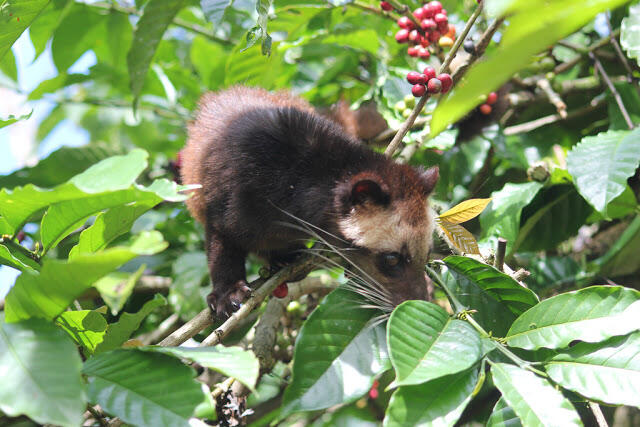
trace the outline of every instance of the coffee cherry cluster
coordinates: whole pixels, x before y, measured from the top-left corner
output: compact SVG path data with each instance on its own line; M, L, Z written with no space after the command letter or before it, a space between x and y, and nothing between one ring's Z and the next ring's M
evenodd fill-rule
M485 115L487 115L491 114L492 110L492 105L496 103L498 98L498 96L496 92L492 92L487 95L485 99L483 99L484 103L479 106L478 108L481 113Z
M416 21L420 23L420 30L417 29L415 22L406 16L400 17L397 22L400 29L396 34L395 38L398 43L408 43L407 55L424 59L430 57L430 52L427 48L433 43L437 42L442 47L452 47L455 36L455 27L448 22L447 12L439 1L433 0L414 10L413 15Z
M446 93L451 89L453 82L451 77L448 73L443 73L436 76L436 70L430 66L424 68L423 73L412 71L407 74L407 81L413 85L412 90L412 94L416 97L422 97L427 92L431 94Z

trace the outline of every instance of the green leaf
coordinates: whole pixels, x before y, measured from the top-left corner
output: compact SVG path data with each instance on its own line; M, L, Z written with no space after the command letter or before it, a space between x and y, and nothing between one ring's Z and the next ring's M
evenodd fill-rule
M245 350L239 347L225 347L219 344L218 346L193 348L183 347L164 347L156 346L140 347L138 350L159 352L165 354L190 360L203 366L221 373L226 376L234 378L244 384L253 391L259 374L259 362L253 352Z
M40 100L45 94L54 93L61 90L61 89L75 84L84 82L90 79L90 75L80 74L69 74L62 72L55 77L42 82L28 95L28 100Z
M504 399L522 421L524 426L579 426L583 425L571 402L564 397L560 391L547 381L530 372L513 365L501 363L491 363L491 371L494 383L501 392Z
M61 260L51 259L45 260L42 269L39 274L26 271L19 276L6 298L5 310L7 322L12 322L33 317L42 317L48 319L53 319L62 313L69 305L98 279L139 255L150 255L164 249L168 243L163 241L159 232L142 232L130 247L115 247L99 253L78 256L74 260L66 262Z
M443 376L457 373L466 370L477 362L483 356L481 341L477 332L466 322L452 318L440 306L424 301L405 301L394 310L390 318L387 333L388 348L392 364L396 372L395 384L400 386L420 384Z
M524 208L521 215L522 226L518 236L510 250L510 254L520 251L537 251L551 249L571 237L575 236L591 212L591 208L577 192L572 185L564 184L547 187L539 192L529 205Z
M206 19L210 22L217 28L222 21L226 10L233 5L234 0L200 0L200 5L205 15Z
M81 232L77 246L73 247L69 254L70 261L80 254L92 253L103 249L114 240L121 235L129 231L135 220L159 202L156 200L149 200L140 202L134 202L124 206L118 206L108 210L106 213L100 213L91 226Z
M67 0L52 0L45 8L29 28L29 35L35 51L35 61L45 49L49 40L66 15L74 7L74 2Z
M21 121L26 120L30 118L33 112L33 109L30 113L20 116L8 115L10 116L6 119L0 119L0 129L4 127L8 126L19 121Z
M640 333L636 332L630 335L612 338L603 343L594 344L586 343L579 343L567 350L555 356L545 366L547 373L558 384L582 395L589 399L616 405L627 405L640 407Z
M640 146L637 142L640 137L640 128L630 131L610 131L596 135L583 138L567 155L567 167L574 180L576 186L581 195L598 211L607 217L607 205L625 190L628 178L634 174L636 169L640 164Z
M595 17L598 13L615 8L625 2L625 0L596 0L586 3L580 0L569 0L549 3L543 0L524 1L520 0L512 3L513 14L509 16L509 24L503 34L500 45L491 55L471 68L463 81L456 85L449 96L440 103L434 112L431 124L431 136L436 135L463 116L481 102L480 96L497 89L518 71L528 65L535 55L552 45L558 40L572 33ZM537 19L530 19L534 14Z
M21 185L31 184L43 187L53 187L62 183L85 170L94 164L108 157L120 154L124 154L122 150L115 149L104 144L92 143L88 145L80 147L62 147L52 153L46 158L39 161L34 167L27 167L16 171L9 175L4 176L0 176L0 188L12 188ZM62 169L60 165L66 165Z
M466 406L471 399L478 380L478 371L476 367L468 370L436 379L423 384L410 386L403 386L396 390L389 401L383 425L387 427L396 426L453 426L457 422Z
M94 287L99 291L101 297L110 309L112 314L115 315L121 310L124 304L131 294L136 284L146 267L143 263L136 272L132 273L124 272L116 272L108 274L94 283Z
M156 294L152 300L147 301L139 311L135 313L123 313L117 322L109 325L102 341L95 349L95 354L101 353L118 348L127 341L138 328L145 317L158 307L166 305L166 300L161 294Z
M23 250L19 248L17 243L13 242L5 242L3 238L0 237L0 264L8 266L21 271L31 271L40 270L40 265L35 260L28 255L26 248Z
M321 409L355 400L368 391L373 382L374 376L388 369L386 342L382 325L371 327L370 320L379 313L371 309L361 307L365 302L358 295L343 289L337 289L328 295L304 323L296 341L293 365L293 378L284 395L282 416L297 411Z
M636 256L640 250L640 215L637 215L622 234L602 257L593 261L592 264L601 275L605 275L620 276L634 273L640 269L640 259Z
M8 50L5 55L0 61L0 72L15 82L17 82L18 77L17 73L17 69L15 57L12 51Z
M136 27L132 44L127 56L131 91L134 97L134 105L136 104L141 92L145 78L159 43L164 33L178 12L183 6L185 0L150 0L145 6L143 14L138 22Z
M493 267L471 258L460 256L448 256L444 261L458 280L462 280L461 276L470 281L476 286L506 306L511 312L517 316L521 314L539 302L537 295L530 290L524 287L508 275L498 270Z
M508 183L500 190L491 194L492 201L482 213L479 218L482 231L483 238L492 237L502 237L508 240L508 251L513 244L518 236L520 225L520 220L522 209L530 203L542 187L542 184L535 182L516 184Z
M204 84L210 89L214 89L219 87L224 83L225 73L224 75L225 61L211 61L210 58L223 58L227 53L221 45L211 42L203 36L196 36L191 44L190 53L190 60Z
M105 412L118 417L125 422L133 425L164 426L189 426L188 421L197 405L204 399L198 382L194 380L194 370L172 357L154 352L144 352L133 349L127 350L120 349L97 355L86 361L82 371L88 378L88 391L89 401L93 404L99 404Z
M81 310L77 311L64 311L57 319L57 323L79 344L88 350L88 354L92 354L96 348L103 340L107 327L107 323L103 315L94 310Z
M205 300L207 294L211 291L211 287L203 287L202 284L209 276L207 257L203 251L189 252L181 254L174 262L172 266L174 280L169 292L169 299L170 303L181 317L185 319L191 319L206 307Z
M498 401L494 407L492 412L487 422L486 427L521 427L522 423L511 407L509 407L502 396Z
M4 189L0 191L0 213L15 230L19 227L32 215L48 206L58 202L86 197L87 193L93 194L126 189L132 185L136 178L147 166L147 153L142 150L136 149L124 156L115 156L104 160L94 165L81 174L77 175L68 182L57 187L53 190L44 190L32 185L28 185L10 190Z
M48 322L36 319L10 324L4 323L3 315L0 313L0 373L2 377L2 386L0 386L0 410L11 417L23 414L41 424L53 424L67 426L77 426L82 424L85 407L85 395L80 374L82 363L74 344L67 338L65 332Z
M627 56L631 58L635 58L639 66L640 64L640 4L629 6L629 15L621 20L620 46L627 51Z
M0 59L1 61L7 52L22 33L48 4L50 0L11 0L0 3Z
M587 288L558 295L541 302L518 317L511 327L505 339L509 345L531 350L542 347L551 348L560 348L565 347L575 340L590 342L598 342L613 336L624 335L639 329L640 325L637 320L640 316L640 292L619 286L593 286Z
M100 14L92 7L82 4L74 2L54 32L51 47L54 63L59 72L64 72L70 67L86 52L91 49L96 49L107 45L107 33L105 24L106 20L104 16Z

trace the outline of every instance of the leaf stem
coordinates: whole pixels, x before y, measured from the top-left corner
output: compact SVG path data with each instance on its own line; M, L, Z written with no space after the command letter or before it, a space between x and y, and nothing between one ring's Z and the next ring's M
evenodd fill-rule
M530 362L522 359L512 352L502 344L501 339L495 337L485 331L483 327L476 322L471 315L471 311L462 304L455 296L441 278L437 272L428 266L425 266L426 270L431 278L442 288L454 307L457 316L466 321L484 338L491 340L495 348L520 367L520 368L528 370L540 376L547 377L546 373L533 367Z
M597 71L602 77L610 91L611 91L618 106L629 129L633 131L634 126L621 98L620 95L609 77L601 63L595 56L593 52L589 52L589 56L591 60L592 60Z

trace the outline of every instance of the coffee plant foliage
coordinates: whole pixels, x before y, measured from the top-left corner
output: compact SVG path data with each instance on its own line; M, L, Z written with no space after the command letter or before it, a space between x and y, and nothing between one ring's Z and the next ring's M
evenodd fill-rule
M481 0L441 0L447 18L438 17L442 30L421 53L417 45L409 56L396 21L422 5L415 1L331 0L138 0L132 1L0 0L0 80L4 93L21 94L25 107L0 117L0 136L17 137L11 130L31 125L34 138L10 142L38 153L64 123L86 131L89 143L79 147L62 146L34 164L0 176L0 268L19 272L14 283L2 283L0 319L0 425L26 422L67 426L125 423L143 426L218 425L454 425L474 422L494 426L593 425L595 415L619 419L619 406L640 408L640 127L638 3L619 0ZM184 205L190 187L177 184L178 154L201 93L242 84L295 92L324 112L341 102L369 117L363 125L380 129L362 142L381 152L408 119L410 126L397 155L399 161L441 168L432 203L439 215L432 260L425 268L434 285L430 301L407 301L384 315L351 289L341 267L318 269L293 292L284 288L234 324L219 345L197 347L220 323L208 325L182 346L153 345L204 311L210 286L201 226L190 217ZM35 60L50 59L57 73L25 91L16 40L33 47ZM453 87L447 92L419 76L425 66L453 75ZM251 258L247 266L250 281L259 277L261 261ZM417 101L412 92L427 100L423 111L409 118ZM271 332L268 359L256 344ZM96 59L83 69L73 65L86 56ZM406 81L407 73L417 71L415 87ZM457 55L445 71L440 65L456 51Z

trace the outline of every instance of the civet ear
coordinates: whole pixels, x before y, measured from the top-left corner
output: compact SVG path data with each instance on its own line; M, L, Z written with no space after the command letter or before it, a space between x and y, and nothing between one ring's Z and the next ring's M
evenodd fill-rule
M388 205L390 198L388 191L384 191L386 186L383 183L373 179L360 179L352 184L351 197L351 203L354 205L361 205L369 202L378 205Z
M423 188L424 194L428 195L432 193L436 185L439 178L439 170L438 166L434 166L420 172L420 178Z

